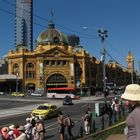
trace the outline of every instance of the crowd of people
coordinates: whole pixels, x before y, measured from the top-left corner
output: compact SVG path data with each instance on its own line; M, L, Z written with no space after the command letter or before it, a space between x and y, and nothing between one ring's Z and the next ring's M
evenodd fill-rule
M9 126L1 128L0 135L0 140L44 140L45 130L44 124L44 120L37 117L31 116L33 117L27 118L26 119L26 124L24 125L16 125L12 124Z
M109 116L109 119L113 124L116 118L116 113L126 108L130 114L128 116L126 120L126 127L125 131L128 140L139 140L140 138L140 122L139 118L140 112L140 85L135 84L131 84L126 87L124 94L120 97L122 98L112 98L109 104L107 104L106 108L106 112ZM45 130L44 121L42 118L38 117L31 116L30 118L26 118L26 124L24 125L16 125L12 124L9 126L1 128L0 133L0 140L44 140L45 138ZM69 113L65 116L62 115L64 114L60 111L58 114L57 118L58 132L60 136L59 140L73 140L75 139L72 133L72 128L74 127L74 123ZM83 131L82 133L85 132L85 136L86 135L90 134L93 128L93 121L94 115L88 107L85 113L81 119ZM122 99L126 99L124 103ZM104 115L104 111L103 110L103 114L100 115Z

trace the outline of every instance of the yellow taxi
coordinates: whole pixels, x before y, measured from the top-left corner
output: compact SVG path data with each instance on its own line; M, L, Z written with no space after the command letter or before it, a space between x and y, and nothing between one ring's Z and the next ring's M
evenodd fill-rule
M48 119L52 117L57 116L59 110L57 106L52 104L45 103L45 104L40 105L35 109L32 111L31 116L40 117L44 119Z
M24 97L25 96L24 93L20 92L13 92L11 95L15 97Z

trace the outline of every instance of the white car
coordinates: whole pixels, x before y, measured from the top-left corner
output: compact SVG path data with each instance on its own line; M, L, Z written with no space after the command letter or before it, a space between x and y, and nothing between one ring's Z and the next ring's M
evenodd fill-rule
M45 94L37 92L33 92L32 91L31 96L37 96L41 97Z
M6 93L4 92L0 92L0 95L4 95Z

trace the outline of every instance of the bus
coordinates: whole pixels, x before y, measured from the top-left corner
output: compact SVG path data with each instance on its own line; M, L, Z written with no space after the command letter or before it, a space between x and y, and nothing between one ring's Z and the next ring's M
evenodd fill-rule
M71 88L65 87L63 88L48 88L47 91L47 97L49 98L53 98L53 99L58 98L62 98L62 99L66 97L64 96L68 96L67 95L71 97L73 99L75 99L75 95L76 91L75 88Z

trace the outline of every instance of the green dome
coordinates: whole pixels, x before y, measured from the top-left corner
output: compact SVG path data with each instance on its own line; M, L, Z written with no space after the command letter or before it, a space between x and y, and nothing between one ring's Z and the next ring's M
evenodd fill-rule
M52 44L59 44L63 43L64 44L68 44L68 40L67 36L63 33L55 29L54 24L55 23L50 23L49 26L50 27L46 30L42 32L41 32L36 41L37 44L49 44L47 43Z

